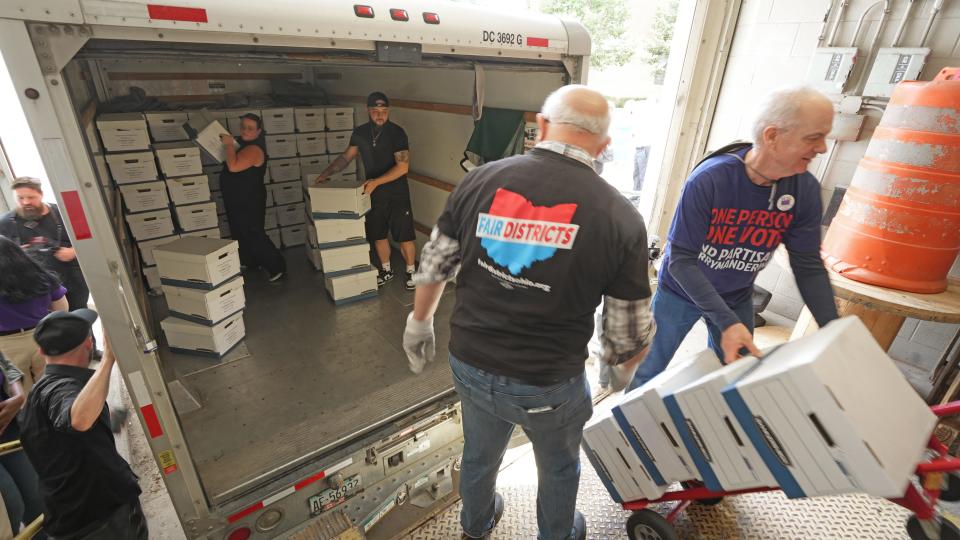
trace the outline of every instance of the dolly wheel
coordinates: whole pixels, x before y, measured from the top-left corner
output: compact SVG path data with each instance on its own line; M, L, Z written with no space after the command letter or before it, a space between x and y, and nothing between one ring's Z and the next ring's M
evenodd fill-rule
M934 532L925 530L920 520L914 515L908 519L906 526L906 530L911 540L935 540L937 537ZM940 530L939 540L960 540L960 529L950 521L946 519L939 518Z
M630 540L678 540L679 538L672 525L663 517L655 511L648 509L644 509L635 512L629 517L626 527L628 536Z
M940 493L940 499L944 501L951 502L960 501L960 476L955 472L948 472L945 476L945 481Z

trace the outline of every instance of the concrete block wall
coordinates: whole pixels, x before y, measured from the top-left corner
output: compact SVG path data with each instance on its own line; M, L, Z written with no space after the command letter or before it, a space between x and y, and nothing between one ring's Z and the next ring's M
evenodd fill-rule
M709 148L716 148L736 138L749 138L754 104L767 92L780 86L803 82L809 62L817 46L818 36L828 1L780 0L743 0L740 14L709 139ZM933 368L958 326L908 320L891 349L892 355L923 369ZM848 185L882 113L869 110L860 141L839 143L828 163L824 164L824 155L814 161L810 170L821 173L822 195L825 206L835 187ZM933 49L920 78L928 81L945 66L960 66L960 1L946 1L933 27L927 46ZM774 261L758 276L758 284L774 293L768 310L795 320L803 305L791 272ZM875 8L868 16L858 42L862 53L851 76L852 85L869 71L874 55L866 56L866 50L879 26L880 10ZM916 2L900 46L917 46L935 0L921 0ZM844 14L835 45L848 46L858 19L874 0L852 0ZM908 0L893 0L892 9L878 42L879 46L889 46L908 5ZM960 275L960 264L955 264L950 275Z

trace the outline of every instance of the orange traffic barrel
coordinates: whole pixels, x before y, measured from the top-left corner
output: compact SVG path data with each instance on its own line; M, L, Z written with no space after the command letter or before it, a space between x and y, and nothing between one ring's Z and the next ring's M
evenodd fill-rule
M947 275L960 249L960 68L945 68L931 82L907 81L897 85L824 240L823 253L828 267L851 279L888 288L921 293L943 292L947 286Z

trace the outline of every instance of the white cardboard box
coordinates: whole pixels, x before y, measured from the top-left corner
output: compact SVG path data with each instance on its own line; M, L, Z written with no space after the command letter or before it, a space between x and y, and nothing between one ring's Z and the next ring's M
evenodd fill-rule
M720 393L723 389L757 364L758 358L748 356L707 375L696 381L665 396L664 402L685 445L707 488L717 492L776 486L776 481Z
M326 288L334 302L338 305L373 297L377 295L377 270L367 266L367 269L347 274L332 276L327 272L325 279Z
M323 107L295 107L294 112L296 129L300 132L321 132L325 130L325 113Z
M184 237L154 249L154 253L163 283L169 285L211 290L240 273L240 267L237 241L197 237Z
M166 177L194 176L202 174L203 168L200 157L200 148L191 141L175 142L160 143L153 145L160 164L160 169Z
M289 158L287 159L270 159L267 163L271 178L271 182L276 183L286 182L300 180L301 176L300 160L296 158Z
M230 109L229 110L225 110L228 130L235 136L239 136L241 134L242 122L242 117L246 114L254 114L262 117L260 109Z
M699 474L663 402L662 396L688 384L722 367L712 350L708 349L689 358L674 361L667 369L640 387L626 394L612 412L641 459L659 484L698 479Z
M156 266L156 260L153 255L153 249L159 246L164 245L181 237L175 234L171 236L136 242L141 256L144 266Z
M598 411L584 428L582 447L611 496L618 502L632 501L645 498L654 499L662 495L668 486L660 486L655 483L633 451L609 411Z
M146 267L142 268L142 272L145 279L150 290L161 290L161 285L162 287L158 270L156 266L151 267Z
M279 227L274 229L269 229L265 231L267 236L278 249L282 249L282 241Z
M315 246L325 248L361 243L366 243L365 216L358 219L323 219L313 220L312 236Z
M363 269L371 264L370 255L370 247L366 244L353 245L331 248L321 250L321 261L324 272L327 276L332 276L356 272Z
M218 227L218 217L216 203L212 202L202 203L175 207L178 222L182 231L193 231Z
M363 193L362 183L358 181L330 180L318 185L310 185L309 190L310 208L311 214L315 219L328 218L354 218L362 216L370 210L371 201L369 195Z
M278 218L277 207L267 207L265 210L264 228L265 230L279 228Z
M301 245L306 242L307 234L307 226L303 224L290 226L280 227L281 236L281 240L284 247L291 247Z
M297 153L301 156L321 155L326 153L326 138L325 133L301 133L296 136L297 148Z
M146 121L141 113L106 113L98 116L96 122L105 150L112 152L119 152L149 149L150 143Z
M222 168L219 164L214 166L203 166L203 174L207 177L209 190L212 191L220 191L220 176L222 172Z
M132 236L138 241L147 240L174 235L174 226L172 216L169 209L159 210L128 215L125 218L131 230Z
M288 158L297 156L297 137L293 134L282 134L278 135L268 135L265 137L266 143L266 153L271 158Z
M758 365L722 392L724 397L786 495L790 498L860 491L879 497L894 498L902 496L925 449L937 419L857 316L849 316L830 323L815 333L785 344L766 356Z
M110 170L111 176L117 184L123 184L156 181L159 177L153 152L149 151L114 154L107 154L105 158Z
M352 107L327 107L325 110L325 128L330 131L347 130L352 130L354 127L354 111Z
M173 178L166 180L166 186L169 191L170 198L175 205L185 205L212 201L208 178L205 174L198 176L193 176Z
M288 182L272 184L273 197L276 205L287 205L302 202L304 198L302 182L297 181L295 182Z
M134 184L130 184L119 186L120 191L126 208L131 213L163 209L167 208L169 201L166 188L162 181Z
M306 253L307 259L316 270L322 270L322 262L320 256L320 250L308 242L304 244Z
M242 310L213 326L209 326L171 316L161 321L161 325L171 351L175 352L207 356L222 357L241 341L245 335L245 330Z
M145 118L149 127L150 133L154 141L159 142L179 141L186 140L190 138L182 126L188 121L188 116L186 112L170 111L144 112Z
M203 290L191 288L162 285L171 316L209 326L213 326L245 308L245 297L243 287L244 282L242 277L238 277L225 283L213 290Z
M326 134L326 140L327 152L330 154L340 154L348 149L352 131L331 131Z
M306 156L300 158L300 166L301 176L320 174L332 161L331 156L322 155L320 156Z
M222 236L219 226L212 228L195 230L182 233L181 237L185 237L189 236L198 237L219 239L223 237Z
M276 205L273 190L271 186L266 186L266 194L265 207L272 207Z
M280 226L304 225L305 210L305 204L301 202L277 207L277 221Z
M267 134L276 134L293 133L295 130L295 121L294 108L269 108L263 109L261 117L263 122L264 130Z

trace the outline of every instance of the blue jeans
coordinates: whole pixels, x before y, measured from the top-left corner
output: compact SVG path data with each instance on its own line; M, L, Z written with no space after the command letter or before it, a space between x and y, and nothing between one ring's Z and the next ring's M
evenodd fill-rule
M30 523L43 512L42 500L39 491L39 483L37 474L24 452L22 450L0 457L0 489L13 532L19 531L21 522L25 525ZM19 430L16 425L11 425L1 438L0 442L9 442L19 438ZM46 533L40 532L32 538L42 540L47 538Z
M538 472L537 514L540 540L565 540L573 537L573 524L580 473L579 451L583 427L592 414L592 401L585 373L551 386L533 386L513 378L491 374L460 361L451 355L450 360L455 388L461 398L464 436L465 440L460 478L460 493L462 501L461 524L465 533L473 537L481 537L494 527L494 494L497 474L515 426L520 425L532 444Z
M656 333L648 355L638 368L634 378L628 386L627 391L637 388L663 371L667 366L690 330L699 319L703 318L709 332L708 345L723 362L723 354L720 348L721 330L691 302L662 288L658 288L652 302L652 309L656 327ZM752 333L754 329L754 315L752 297L748 298L731 308L740 320Z

